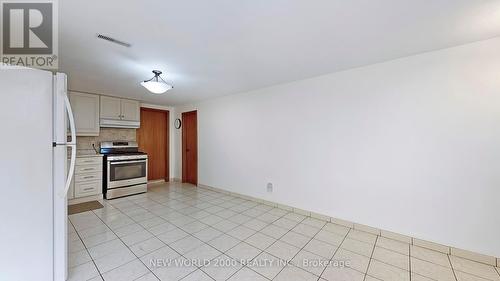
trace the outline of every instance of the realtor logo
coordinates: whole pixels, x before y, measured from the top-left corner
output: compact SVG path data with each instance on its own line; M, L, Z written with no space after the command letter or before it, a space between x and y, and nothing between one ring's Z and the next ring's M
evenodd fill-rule
M1 4L1 36L2 40L0 57L3 67L14 65L38 68L42 68L53 69L57 68L57 10L55 1L30 2L12 1L2 1Z

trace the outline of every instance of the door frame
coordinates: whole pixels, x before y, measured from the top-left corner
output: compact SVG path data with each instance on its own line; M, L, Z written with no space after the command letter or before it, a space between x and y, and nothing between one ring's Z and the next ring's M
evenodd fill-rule
M170 146L169 148L170 140L169 142L170 136L170 126L169 122L170 118L170 111L168 110L144 107L140 107L140 111L144 111L161 112L166 113L166 131L167 135L165 143L166 149L165 148L166 152L165 179L164 177L165 182L169 182L170 180Z
M194 114L196 118L196 168L197 166L196 173L196 177L195 184L197 187L198 183L198 127L197 110L193 110L191 111L183 112L181 113L182 125L182 175L182 182L186 182L187 180L187 172L186 174L187 167L186 156L187 158L186 151L186 136L185 132L184 127L186 123L185 121L186 115L189 115Z

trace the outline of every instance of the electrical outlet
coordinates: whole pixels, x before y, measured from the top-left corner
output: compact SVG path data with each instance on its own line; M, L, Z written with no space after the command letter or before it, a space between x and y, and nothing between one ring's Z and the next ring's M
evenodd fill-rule
M272 193L273 191L273 184L272 183L268 183L267 186L267 192Z
M97 148L96 147L95 143L93 141L92 143L92 147L96 153L97 154L99 154L99 152Z

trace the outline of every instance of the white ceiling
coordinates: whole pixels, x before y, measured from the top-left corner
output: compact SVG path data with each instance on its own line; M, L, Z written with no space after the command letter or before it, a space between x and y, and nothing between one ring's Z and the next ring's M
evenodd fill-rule
M494 37L500 35L500 1L472 0L242 0L181 0L177 1L131 0L61 0L60 4L60 71L68 73L70 89L139 99L145 102L166 105L183 104L219 96L237 93L341 70ZM151 78L153 68L167 72L166 78L174 84L174 89L158 96L149 93L139 85L140 80ZM127 48L97 39L97 32L131 43L133 47Z

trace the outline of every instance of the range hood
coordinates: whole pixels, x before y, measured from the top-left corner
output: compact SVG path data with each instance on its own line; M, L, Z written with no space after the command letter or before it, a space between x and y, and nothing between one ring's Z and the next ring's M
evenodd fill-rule
M109 128L127 128L136 129L140 127L140 121L139 121L118 120L114 119L100 118L100 127Z

